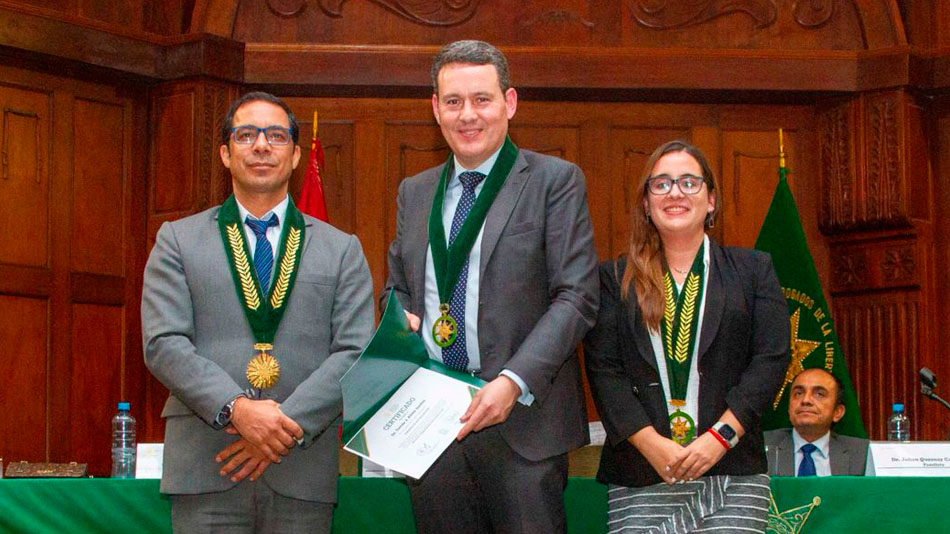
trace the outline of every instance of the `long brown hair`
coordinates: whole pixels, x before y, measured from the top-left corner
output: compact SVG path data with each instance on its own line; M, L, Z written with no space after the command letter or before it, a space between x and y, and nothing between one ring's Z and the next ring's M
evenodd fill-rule
M646 214L644 207L644 199L647 194L647 183L658 160L666 154L678 152L686 152L696 160L700 166L710 196L718 189L715 177L704 155L697 147L680 140L664 143L654 151L646 162L644 170L638 182L632 191L629 209L631 215L630 230L630 243L627 255L627 264L621 285L621 294L624 299L628 297L632 286L634 288L645 323L650 330L657 331L665 310L665 303L663 279L665 261L662 254L663 247L658 231ZM705 227L711 227L720 208L720 195L716 194L714 201L714 210L706 216Z

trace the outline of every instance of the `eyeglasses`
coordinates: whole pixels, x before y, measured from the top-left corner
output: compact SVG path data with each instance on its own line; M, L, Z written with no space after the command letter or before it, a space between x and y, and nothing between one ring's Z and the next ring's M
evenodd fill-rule
M647 188L650 193L660 196L669 194L673 186L677 185L682 193L688 195L695 195L700 191L704 182L704 178L688 174L684 174L678 178L670 178L669 176L663 175L652 177L647 180Z
M261 132L264 132L265 138L268 143L273 146L282 146L291 143L292 137L290 130L281 126L270 126L262 128L251 125L241 125L231 129L232 138L236 144L245 145L251 145L255 143Z

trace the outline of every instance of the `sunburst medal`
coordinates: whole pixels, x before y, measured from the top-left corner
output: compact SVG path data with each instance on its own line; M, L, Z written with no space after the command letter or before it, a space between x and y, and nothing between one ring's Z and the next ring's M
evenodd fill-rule
M691 442L695 435L695 423L689 414L678 408L683 405L681 400L680 403L670 403L675 405L678 409L669 416L672 440L677 443L684 446Z
M455 341L457 334L457 324L454 318L449 315L449 305L445 303L440 305L440 311L441 315L435 322L432 329L432 336L435 343L440 347L445 348L451 345Z
M254 349L259 351L251 360L247 366L246 375L249 382L252 387L263 390L273 387L278 382L280 374L280 366L278 360L271 354L268 351L273 349L273 345L268 343L259 343L254 345Z

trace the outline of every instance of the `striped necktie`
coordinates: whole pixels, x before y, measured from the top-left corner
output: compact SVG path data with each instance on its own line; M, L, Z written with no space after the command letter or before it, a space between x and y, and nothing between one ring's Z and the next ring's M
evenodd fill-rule
M457 322L457 333L455 341L449 346L442 349L443 362L449 367L459 370L466 370L469 363L466 345L465 324L465 312L466 290L469 266L469 262L467 258L460 273L450 301L450 314ZM486 177L483 173L471 171L460 173L459 179L463 187L463 191L454 215L449 238L450 245L456 238L467 216L473 207L476 198L475 188Z
M245 222L252 230L256 238L256 244L254 254L254 263L262 291L266 295L268 291L272 269L274 261L272 247L266 236L266 232L269 227L278 225L278 219L275 214L271 214L271 217L267 221L254 219L249 216L246 218Z

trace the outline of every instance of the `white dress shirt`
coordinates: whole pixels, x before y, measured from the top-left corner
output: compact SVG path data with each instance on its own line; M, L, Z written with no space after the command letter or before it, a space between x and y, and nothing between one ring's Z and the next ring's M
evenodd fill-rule
M484 229L483 223L469 254L469 266L466 284L465 305L465 319L464 323L466 348L469 361L468 369L473 372L481 370L478 337L478 311L481 245ZM441 315L439 308L441 301L439 297L432 252L430 244L427 251L425 281L424 315L421 328L422 336L430 358L442 362L442 348L436 344L431 334L432 327ZM454 173L446 186L442 216L445 235L448 240L456 210L464 190L458 175L464 172L480 172L487 177L501 152L500 148L475 169L465 169L456 158L454 162ZM504 368L501 373L510 378L518 385L522 393L518 401L529 406L534 399L525 382L513 372ZM476 199L482 190L486 181L483 179L475 188Z
M278 219L278 224L267 228L265 235L272 248L272 254L274 258L274 266L276 266L277 247L280 237L282 228L284 223L289 200L289 195L260 218L256 217L252 214L237 200L237 206L247 242L252 262L256 248L257 239L253 231L246 223L247 217L258 220L267 221L273 213Z

